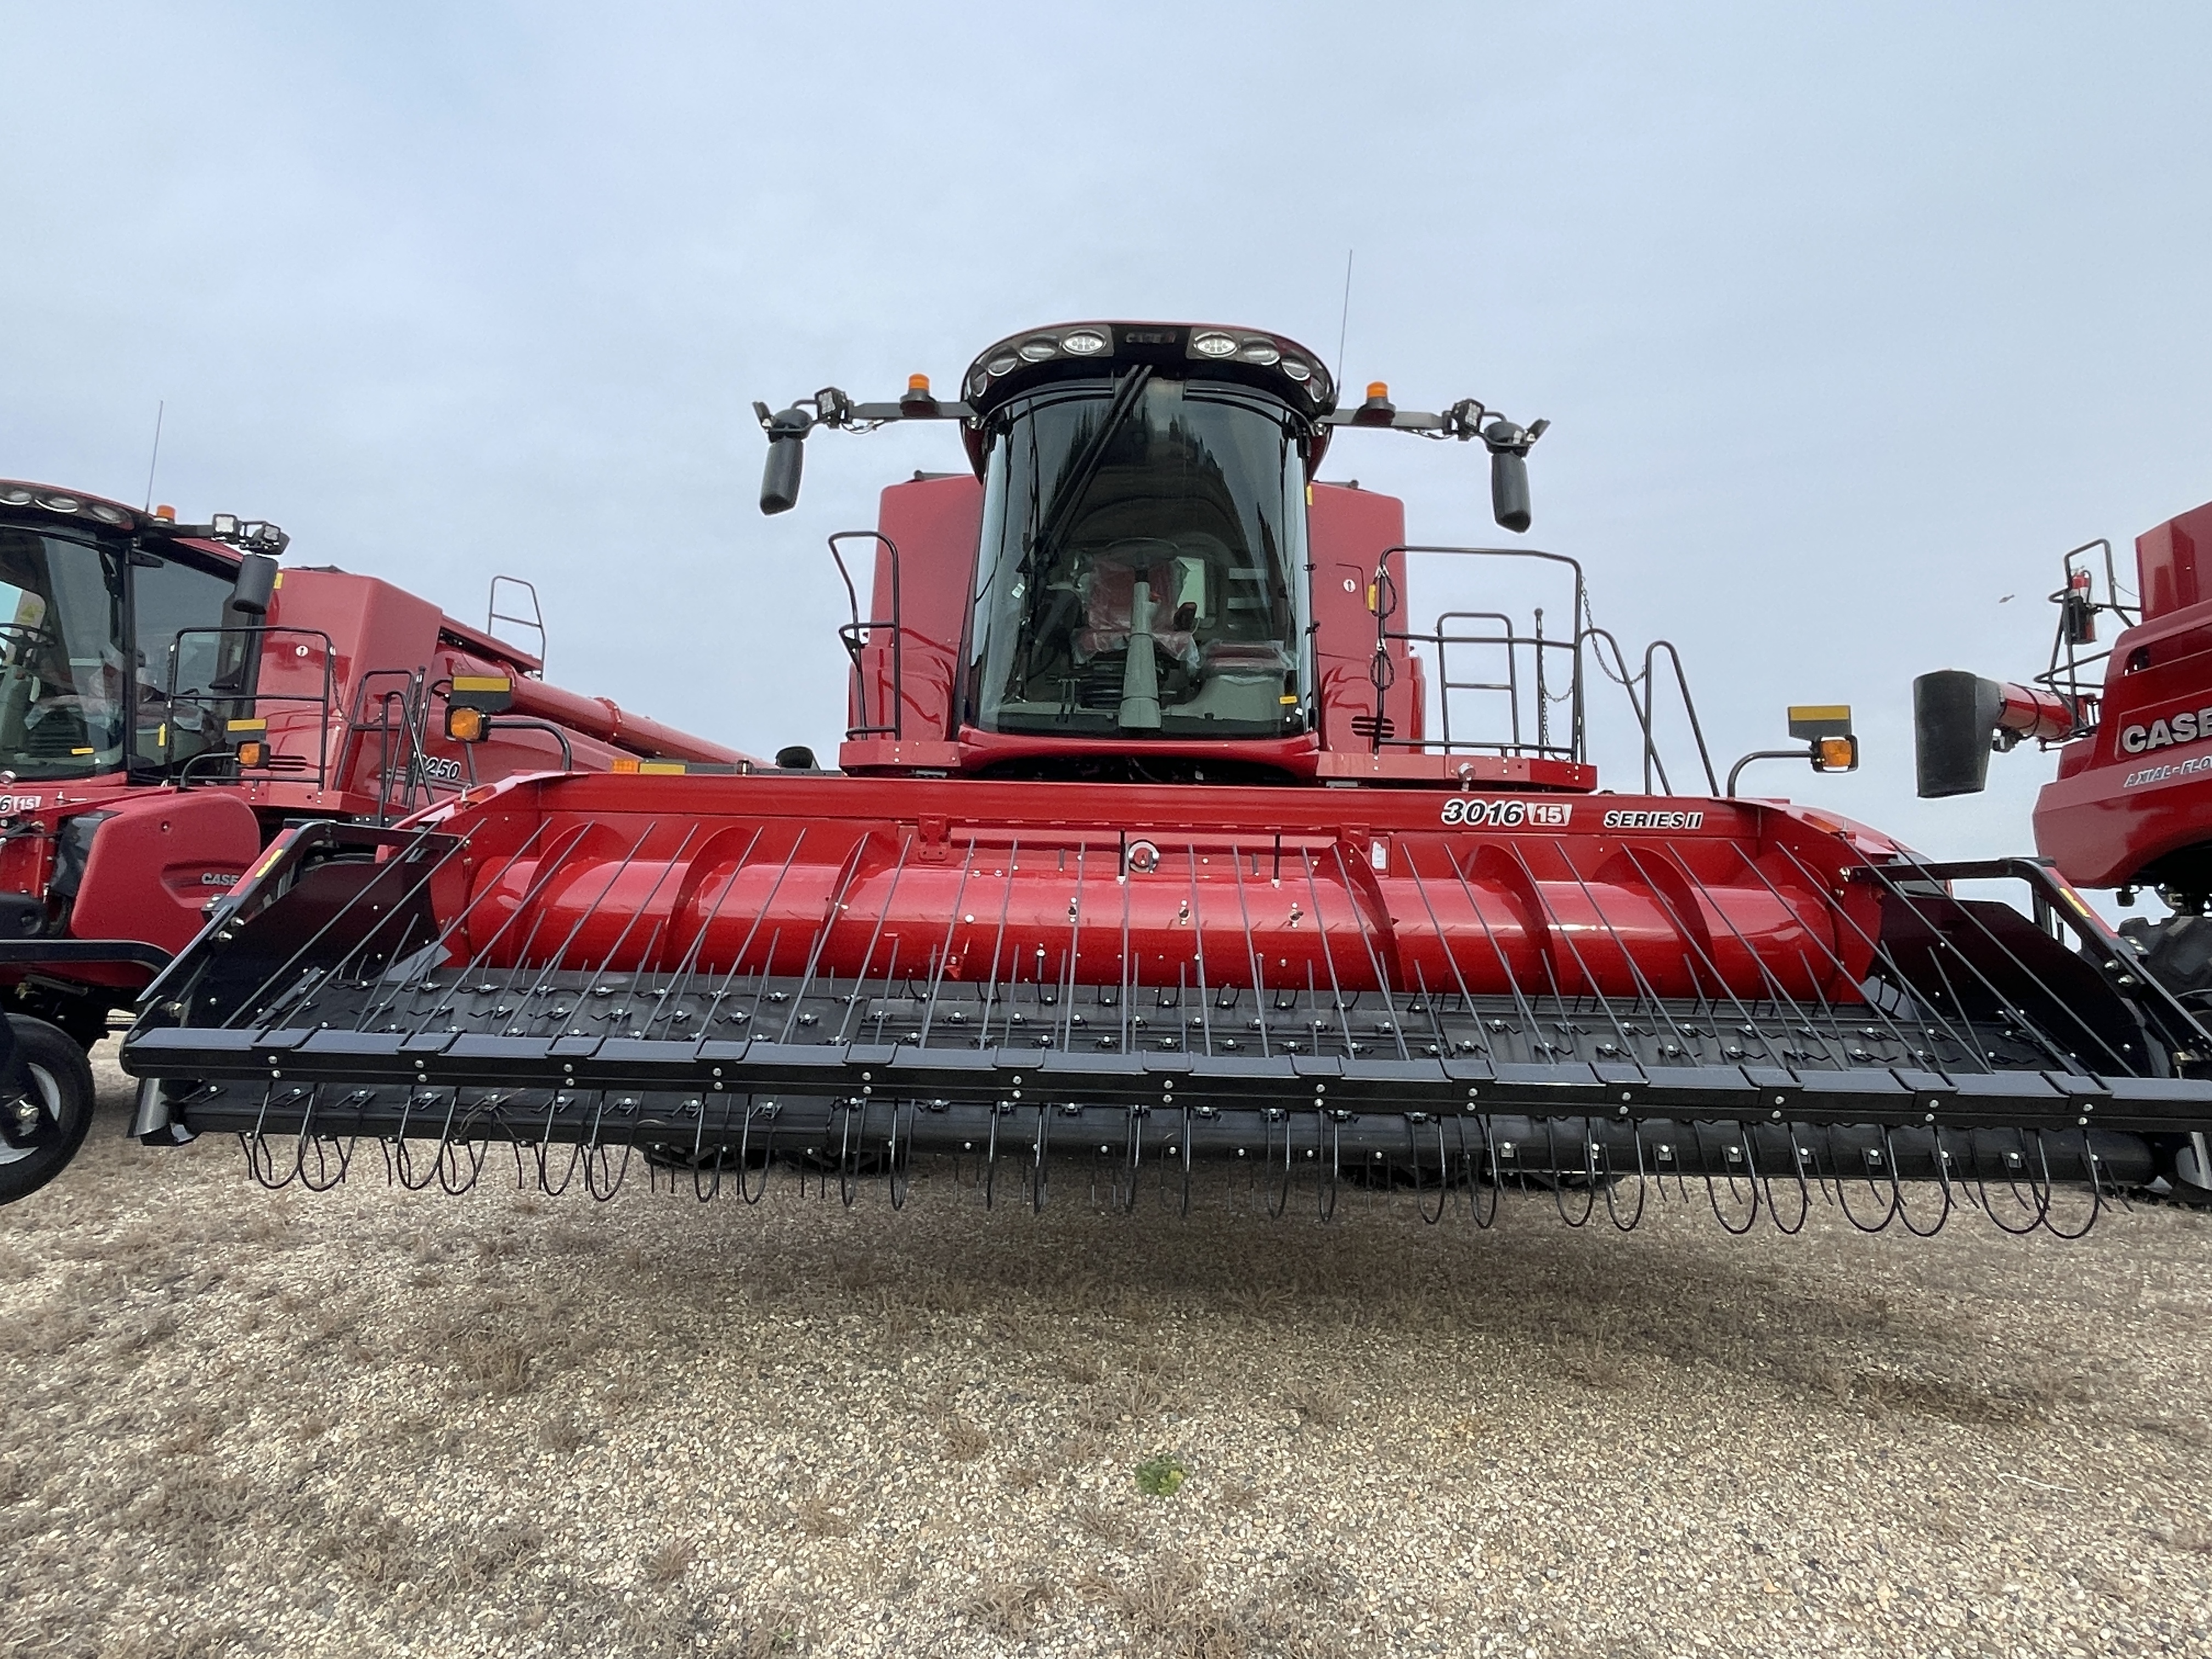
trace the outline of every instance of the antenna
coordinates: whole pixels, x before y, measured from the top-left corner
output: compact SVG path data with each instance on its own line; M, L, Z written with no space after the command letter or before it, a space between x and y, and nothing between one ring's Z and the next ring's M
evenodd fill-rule
M1348 248L1340 318L1339 349L1336 356L1334 382L1340 389L1342 385L1342 365L1348 321L1349 301L1352 287L1353 250Z
M155 471L158 464L158 457L163 417L165 411L165 400L157 401L157 416L146 489L144 511L151 513Z

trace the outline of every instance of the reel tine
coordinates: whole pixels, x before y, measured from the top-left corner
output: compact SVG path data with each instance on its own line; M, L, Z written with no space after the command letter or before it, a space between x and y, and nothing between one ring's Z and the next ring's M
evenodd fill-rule
M1885 1126L1882 1130L1883 1146L1890 1161L1893 1182L1899 1185L1898 1218L1908 1231L1918 1237L1933 1237L1943 1229L1954 1208L1953 1190L1945 1170L1939 1129L1935 1142L1935 1161L1942 1196L1941 1206L1932 1224L1923 1229L1912 1217L1909 1206L1903 1201L1902 1186L1895 1175L1896 1163L1890 1129Z
M1733 1125L1736 1137L1735 1146L1747 1169L1745 1186L1749 1194L1749 1210L1744 1213L1741 1225L1733 1224L1720 1204L1710 1161L1705 1157L1702 1134L1697 1136L1709 1202L1715 1218L1726 1232L1739 1237L1748 1234L1756 1224L1761 1210L1758 1169L1755 1153L1741 1125ZM1737 1178L1732 1170L1726 1176L1732 1201L1738 1200Z
M1326 1139L1329 1152L1329 1170L1325 1188L1317 1182L1316 1199L1320 1222L1325 1224L1333 1219L1336 1207L1340 1170L1340 1127L1328 1118L1325 1110L1316 1110L1316 1139Z
M1636 1149L1638 1198L1634 1209L1624 1221L1616 1200L1617 1180L1608 1178L1605 1187L1605 1199L1609 1220L1622 1234L1632 1231L1643 1218L1647 1200L1647 1181L1641 1127L1640 1123L1631 1125L1632 1138ZM1609 1158L1607 1172L1610 1176Z
M895 1212L903 1209L909 1188L908 1161L900 1154L898 1131L902 1103L894 1101L891 1105L888 1147L889 1166L888 1177L890 1202ZM913 1114L919 1109L914 1103L908 1102L902 1105L908 1115L909 1147L913 1138Z
M1847 1193L1851 1182L1861 1177L1844 1176L1839 1170L1836 1176L1837 1204L1854 1228L1863 1233L1873 1234L1884 1231L1896 1217L1902 1199L1893 1173L1890 1182L1891 1194L1888 1206L1880 1219L1870 1224L1863 1220L1852 1207ZM1863 1177L1870 1191L1879 1194L1879 1189L1870 1172ZM1865 1152L1862 1151L1862 1163L1865 1163ZM1830 1141L1832 1151L1832 1136L1831 1133Z
M1417 1211L1424 1223L1433 1226L1440 1222L1449 1200L1448 1163L1443 1120L1439 1117L1436 1123L1439 1158L1437 1186L1437 1196L1435 1212L1432 1215L1422 1194L1425 1175L1422 1163L1418 1126L1409 1115L1404 1119L1410 1157L1413 1170Z
M1782 1127L1789 1146L1790 1166L1790 1178L1795 1181L1801 1202L1794 1221L1785 1222L1773 1194L1773 1178L1769 1172L1761 1172L1768 1218L1776 1230L1787 1237L1801 1233L1809 1218L1811 1192L1805 1178L1803 1149L1797 1135L1797 1124L1789 1121Z
M1583 1158L1589 1186L1584 1190L1585 1201L1580 1216L1570 1216L1565 1202L1565 1186L1557 1154L1554 1118L1544 1118L1548 1175L1556 1208L1563 1222L1571 1228L1582 1228L1593 1218L1597 1200L1595 1160L1586 1118L1583 1142Z
M2098 1170L2100 1160L2096 1156L2087 1130L2079 1131L2082 1146L2082 1158L2089 1179L2090 1197L2088 1214L2078 1229L2068 1230L2053 1224L2047 1205L2041 1224L2054 1237L2069 1242L2082 1239L2094 1228L2105 1206L2103 1182ZM2045 1174L2046 1188L2051 1185L2045 1132L2037 1131L2039 1157Z
M251 1178L266 1191L280 1191L289 1181L275 1179L276 1161L265 1133L257 1130L239 1132L238 1139L245 1155Z

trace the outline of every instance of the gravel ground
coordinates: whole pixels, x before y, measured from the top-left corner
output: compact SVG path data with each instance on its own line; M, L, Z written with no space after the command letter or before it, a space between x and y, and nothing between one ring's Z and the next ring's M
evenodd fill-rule
M229 1141L157 1152L120 1141L126 1083L107 1061L105 1115L82 1161L45 1194L1 1212L0 1651L11 1656L878 1654L2212 1655L2212 1218L2164 1209L2109 1216L2084 1244L2010 1239L1976 1222L1925 1242L1816 1220L1802 1237L1732 1238L1678 1203L1632 1237L1561 1228L1547 1200L1509 1200L1496 1231L1423 1226L1401 1200L1348 1195L1334 1224L1267 1219L1248 1189L1201 1189L1197 1216L1100 1214L1066 1170L1047 1215L981 1206L947 1170L919 1181L903 1212L871 1187L851 1211L782 1176L757 1207L629 1188L612 1204L484 1189L459 1199L389 1190L380 1166L330 1194L262 1194Z

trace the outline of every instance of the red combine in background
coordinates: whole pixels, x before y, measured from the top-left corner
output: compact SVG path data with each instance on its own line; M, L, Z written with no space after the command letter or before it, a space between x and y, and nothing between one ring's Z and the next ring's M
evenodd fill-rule
M1978 793L1985 786L1989 755L2031 739L2058 753L2057 776L2040 791L2032 822L2038 850L2074 886L2116 890L2119 904L2132 907L2141 889L2152 889L2173 914L2164 920L2131 919L2118 930L2158 981L2199 1012L2212 1007L2212 502L2160 524L2136 539L2136 593L2121 588L2112 544L2100 538L2063 555L2057 629L2048 668L2027 684L1998 683L1964 671L1937 671L1914 682L1917 793L1928 799ZM2194 1188L2212 1186L2212 1163L2200 1135L2185 1152L2183 1173Z
M289 538L275 526L221 514L202 526L48 485L0 481L0 981L27 1072L0 1108L0 1201L23 1195L58 1172L82 1137L91 1103L83 1054L242 879L283 825L305 818L380 824L522 771L601 770L642 757L740 764L743 755L543 683L538 659L383 580L335 569L277 566ZM448 738L444 711L459 696L500 708L479 744Z
M1704 765L1703 793L1674 793L1651 737L1663 641L1634 659L1591 621L1579 564L1534 549L1409 543L1399 501L1317 477L1334 440L1364 428L1484 446L1494 518L1516 534L1530 525L1525 455L1540 434L1467 398L1437 414L1397 408L1380 382L1346 408L1316 355L1277 333L1201 325L1096 321L1026 331L988 349L942 401L918 375L898 401L860 404L832 388L771 414L763 509L793 505L809 433L937 420L957 430L969 467L886 488L877 529L831 538L851 596L849 727L836 773L514 779L386 829L331 823L289 831L149 994L124 1047L147 1141L233 1131L264 1184L333 1183L358 1156L410 1187L465 1188L486 1169L604 1195L634 1166L676 1170L703 1196L781 1161L904 1194L916 1158L942 1156L981 1201L1011 1189L1042 1204L1055 1166L1122 1204L1149 1186L1186 1205L1198 1164L1244 1171L1279 1212L1301 1187L1325 1215L1344 1182L1409 1187L1487 1225L1505 1188L1540 1189L1570 1221L1635 1225L1648 1196L1690 1189L1729 1226L1796 1228L1826 1201L1863 1226L1929 1228L1967 1208L2015 1231L2079 1231L2114 1191L2167 1180L2212 1116L2211 1033L2121 959L2125 949L2074 891L2032 860L1935 866L1875 830L1784 802L1735 799ZM1604 793L1589 753L1586 686L1622 685L1643 741L1642 789ZM1814 766L1854 763L1847 710L1810 708L1792 721ZM1478 587L1425 624L1408 612L1408 582L1448 562ZM1519 565L1559 585L1530 625L1492 580ZM2028 908L1956 896L1966 877L2021 882ZM865 549L874 568L866 614L848 560Z

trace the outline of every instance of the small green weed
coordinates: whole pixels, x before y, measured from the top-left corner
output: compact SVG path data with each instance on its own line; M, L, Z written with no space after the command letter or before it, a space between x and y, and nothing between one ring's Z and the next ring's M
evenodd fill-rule
M1150 1497L1166 1497L1174 1495L1186 1481L1188 1471L1174 1456L1163 1455L1152 1457L1137 1466L1134 1472L1136 1483L1140 1492Z

